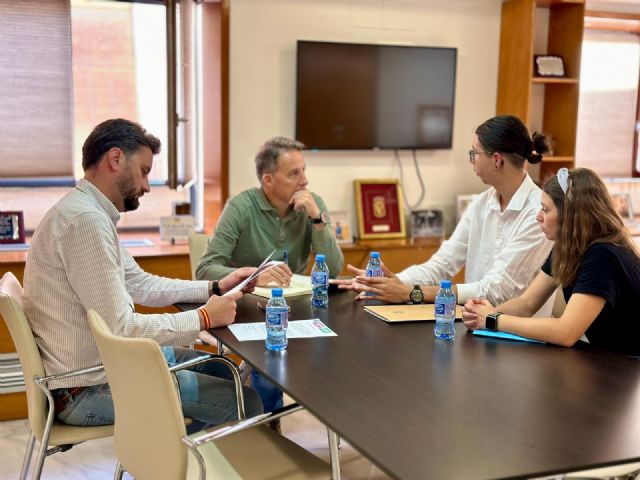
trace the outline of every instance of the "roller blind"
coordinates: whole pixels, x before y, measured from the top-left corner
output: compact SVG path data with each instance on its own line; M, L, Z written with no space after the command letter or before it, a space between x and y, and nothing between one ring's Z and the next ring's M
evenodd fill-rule
M68 0L13 0L9 2L0 2L0 57L2 61L2 73L0 77L0 157L0 180L5 184L25 179L62 180L73 182L72 135L73 131L72 102L71 43L70 5Z

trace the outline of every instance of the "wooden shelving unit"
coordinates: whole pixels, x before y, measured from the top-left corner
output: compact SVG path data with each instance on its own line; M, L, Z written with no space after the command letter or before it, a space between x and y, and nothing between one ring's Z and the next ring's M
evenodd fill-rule
M584 21L585 0L506 0L502 6L502 11L497 114L513 114L526 121L531 129L544 132L552 136L554 143L554 155L544 159L538 169L531 168L533 179L541 182L562 167L573 168L575 160L575 153L580 77L580 62ZM534 75L533 60L535 55L558 55L563 58L566 78L539 77ZM548 14L548 21L546 39L535 38L540 28L535 16ZM534 95L534 88L543 90L543 95ZM546 45L546 49L534 47L540 44ZM541 119L535 116L542 109ZM535 105L540 101L544 105Z

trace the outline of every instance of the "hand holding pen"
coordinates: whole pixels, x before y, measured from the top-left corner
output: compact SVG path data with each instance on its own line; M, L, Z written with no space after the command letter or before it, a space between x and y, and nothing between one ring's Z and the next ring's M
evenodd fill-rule
M262 273L258 276L256 285L260 287L286 287L290 285L292 273L289 267L286 263L280 263L280 264Z

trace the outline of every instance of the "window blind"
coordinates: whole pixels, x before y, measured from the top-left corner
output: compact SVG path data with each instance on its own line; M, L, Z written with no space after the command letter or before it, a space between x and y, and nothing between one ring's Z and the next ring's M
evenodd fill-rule
M72 117L71 35L69 0L13 0L9 2L0 2L0 57L3 65L0 77L0 123L0 179L4 184L18 181L22 179L64 180L73 181L72 139L73 132Z

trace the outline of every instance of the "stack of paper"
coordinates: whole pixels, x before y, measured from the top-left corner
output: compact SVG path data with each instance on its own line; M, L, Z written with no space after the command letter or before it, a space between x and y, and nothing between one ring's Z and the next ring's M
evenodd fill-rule
M291 279L291 283L289 287L282 287L284 297L290 297L308 294L312 294L311 280L309 276L294 274ZM259 296L267 298L271 298L271 292L272 288L281 288L275 286L273 287L256 287L252 293Z

